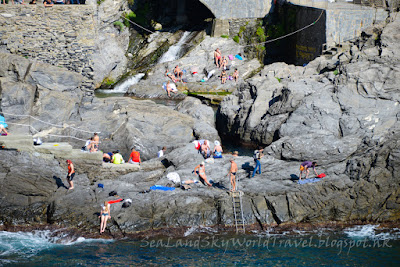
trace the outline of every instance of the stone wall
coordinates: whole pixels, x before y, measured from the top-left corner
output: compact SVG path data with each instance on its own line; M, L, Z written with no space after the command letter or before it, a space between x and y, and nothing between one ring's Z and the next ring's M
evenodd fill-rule
M31 58L79 73L90 79L93 79L93 64L91 60L91 56L95 51L96 47L95 5L56 5L50 8L46 8L42 5L0 5L0 51L23 56L26 58Z
M364 6L341 3L333 3L335 4L330 4L326 10L326 41L328 45L332 45L336 43L339 43L353 39L360 35L363 30L371 26L376 22L384 21L389 16L386 10Z

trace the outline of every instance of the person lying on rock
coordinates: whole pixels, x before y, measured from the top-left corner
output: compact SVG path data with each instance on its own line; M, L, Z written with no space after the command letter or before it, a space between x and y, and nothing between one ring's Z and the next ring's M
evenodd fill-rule
M299 180L301 180L302 174L304 171L306 174L306 179L308 178L309 174L309 168L313 168L314 171L316 176L318 176L318 174L315 167L316 166L316 162L306 161L302 163L301 163L300 167L300 171Z
M113 153L111 152L107 152L109 153L103 153L103 162L107 162L105 163L111 162L113 155Z
M68 173L66 179L67 177L67 183L68 181L70 188L69 186L69 190L75 189L74 188L74 186L73 179L75 175L74 165L73 164L71 160L66 160L66 161L68 165Z
M205 172L205 164L206 163L202 162L194 168L194 173L197 173L199 177L199 179L204 185L204 183L211 187L212 186L208 181Z
M164 75L165 75L165 76L170 78L173 82L177 82L178 81L174 75L170 72L169 71L167 68Z
M101 218L100 230L100 234L104 232L107 224L107 220L110 218L111 218L110 208L110 204L106 201L105 201L103 206L102 204L102 209L101 209L99 218Z
M55 3L51 0L44 0L43 3L45 7L52 7L54 4Z

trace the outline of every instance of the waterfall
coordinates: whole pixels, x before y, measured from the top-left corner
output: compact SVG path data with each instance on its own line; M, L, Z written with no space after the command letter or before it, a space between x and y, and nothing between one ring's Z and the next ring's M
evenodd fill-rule
M112 90L103 90L103 92L116 93L126 93L130 86L131 86L138 83L144 76L146 74L142 73L139 73L130 78L126 80L122 83L118 85Z
M166 53L165 52L161 58L160 58L158 62L159 64L162 63L176 60L182 56L180 53L182 49L183 46L187 40L191 32L185 31L181 38L180 39L176 44L171 46Z

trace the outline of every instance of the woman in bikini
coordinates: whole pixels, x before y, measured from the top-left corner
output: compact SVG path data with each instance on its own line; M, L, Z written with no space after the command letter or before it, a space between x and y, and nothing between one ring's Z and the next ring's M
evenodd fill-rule
M165 74L165 76L170 78L173 82L177 82L177 80L175 76L171 73L170 73L168 69L166 69Z
M220 66L223 70L226 70L226 68L228 61L226 57L225 56L222 58L222 62Z
M214 52L214 57L215 63L218 68L220 68L221 61L222 55L218 47Z
M224 84L225 84L227 77L226 71L224 70L222 70L221 75L221 83Z
M105 201L100 212L101 223L100 228L100 234L104 232L107 224L107 221L110 217L111 219L110 210L110 204L106 201Z
M237 68L236 68L232 76L236 83L238 81L239 77L239 73Z
M201 162L200 164L195 167L194 172L199 174L198 175L200 180L200 181L204 181L204 183L211 187L212 185L208 182L205 172L205 167L204 162Z

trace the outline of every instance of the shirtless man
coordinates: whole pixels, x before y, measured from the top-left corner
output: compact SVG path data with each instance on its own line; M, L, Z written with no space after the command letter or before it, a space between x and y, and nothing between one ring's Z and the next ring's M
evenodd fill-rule
M209 157L210 157L210 150L211 150L208 144L207 140L206 139L202 145L201 145L200 149L201 153L205 159Z
M211 187L212 185L208 182L205 172L205 164L206 163L202 162L200 164L195 167L194 172L199 174L198 175L200 180L201 181L205 181L203 182L207 184L207 185Z
M183 73L181 69L180 69L178 65L177 64L174 70L174 74L176 78L182 80Z
M70 187L69 186L69 190L75 189L74 188L74 186L73 179L75 175L74 165L73 164L71 160L68 160L66 161L68 165L68 172L67 177L66 177Z
M94 133L93 140L91 143L91 147L90 152L97 152L99 147L99 137L97 133Z
M215 63L218 68L220 68L220 67L222 56L220 51L218 47L214 52L214 57Z
M238 170L238 168L236 162L235 163L234 158L231 158L230 161L231 164L229 174L227 175L230 175L230 180L232 188L231 190L232 192L236 191L236 174Z

